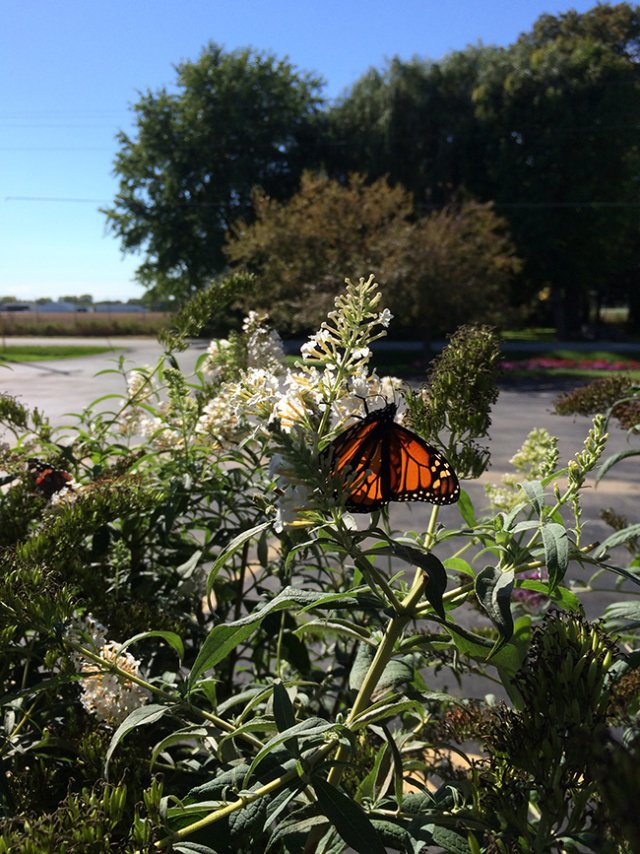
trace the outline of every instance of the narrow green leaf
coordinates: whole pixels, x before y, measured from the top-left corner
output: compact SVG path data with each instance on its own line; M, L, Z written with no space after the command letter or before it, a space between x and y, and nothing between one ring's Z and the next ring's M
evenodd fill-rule
M359 805L321 777L313 777L312 783L320 809L335 828L343 840L359 854L386 854L384 845L368 817Z
M522 481L519 485L523 490L535 511L539 516L542 512L542 509L544 505L544 491L542 483L536 479L531 481Z
M370 631L365 627L354 625L350 621L337 618L311 619L299 626L294 632L296 636L301 637L306 634L316 635L343 636L359 641L369 641Z
M105 756L105 778L106 778L109 761L115 749L122 739L130 732L140 726L148 725L157 721L165 714L171 710L171 706L156 704L150 704L140 707L131 712L116 730L112 738Z
M432 839L434 844L439 846L450 854L471 854L471 850L467 838L450 828L434 825L431 831Z
M446 589L448 580L445 568L439 559L434 554L430 554L424 557L429 558L423 562L428 565L424 567L426 579L425 584L425 596L427 600L431 605L436 613L444 620L446 616L443 601L443 596Z
M524 579L516 585L518 589L526 589L541 593L565 610L573 612L578 612L582 610L582 605L577 595L567 588L560 585L551 591L549 584L545 582L532 579Z
M461 489L459 499L456 506L463 520L468 526L470 528L475 528L477 525L477 520L476 518L473 504L467 492Z
M467 575L471 577L475 577L475 574L469 563L465 559L453 557L444 560L443 564L445 568L454 572L458 572Z
M520 502L507 513L498 514L502 516L503 524L503 530L510 531L515 520L522 510L527 506L526 502Z
M444 619L445 613L442 598L448 582L446 571L442 563L434 554L403 543L394 542L390 540L388 545L379 549L378 554L390 554L401 559L409 564L417 566L423 570L426 576L425 589L425 597L432 606L435 612Z
M353 729L356 730L369 725L400 715L406 711L413 710L418 711L423 708L423 704L415 700L404 699L399 701L387 702L369 708L364 712L357 716L353 722Z
M293 707L288 693L282 682L278 680L274 685L273 690L273 699L274 715L278 731L282 732L294 726L296 722Z
M172 844L172 851L178 854L217 854L216 850L202 844L186 841L179 841Z
M550 590L554 590L564 577L569 563L569 542L565 528L561 525L554 522L549 522L542 525L541 530L545 556L545 562L548 570Z
M349 676L349 688L354 691L358 691L360 688L375 654L375 650L368 643L360 643L357 649L356 654Z
M213 667L222 660L237 646L249 637L254 630L255 625L247 624L240 626L221 624L214 627L206 638L194 663L189 676L188 683L189 688L193 687L198 678L207 670Z
M162 630L153 630L138 634L127 640L120 648L120 652L124 652L129 646L141 640L152 637L160 637L175 650L181 660L184 656L184 645L182 639L174 632Z
M281 733L295 726L296 723L294 710L288 693L282 682L278 680L274 685L273 690L273 707L275 720L278 731ZM286 747L295 755L299 755L298 740L294 737L285 742Z
M493 623L497 627L503 641L508 641L513 632L513 620L510 607L510 598L514 583L514 574L513 570L504 571L489 565L479 572L476 578L475 589L478 601Z
M257 767L263 760L267 756L278 746L284 743L290 738L298 736L303 736L307 738L324 734L329 730L334 728L335 725L320 718L312 717L298 723L284 731L277 734L267 741L254 758L244 778L243 788L246 788L253 773Z
M250 540L272 525L270 522L265 522L254 527L242 532L231 541L214 562L209 572L207 584L207 595L210 595L215 579L220 570L228 560Z
M227 656L229 652L249 637L267 615L287 608L292 605L306 606L315 603L324 598L324 594L311 591L302 590L288 586L267 603L251 613L235 621L218 625L213 628L205 640L195 661L189 677L189 687L193 687L199 676L208 669L213 667Z
M595 480L596 485L606 475L609 470L622 460L630 457L640 455L640 449L633 449L619 452L612 455L607 458L598 469Z
M594 554L594 557L599 558L603 557L610 549L623 545L630 540L640 536L640 524L636 523L613 533L602 542Z
M171 733L159 742L153 749L149 763L150 770L152 770L159 755L165 750L175 744L183 744L194 740L205 739L210 733L205 727L195 726L188 726L175 731Z

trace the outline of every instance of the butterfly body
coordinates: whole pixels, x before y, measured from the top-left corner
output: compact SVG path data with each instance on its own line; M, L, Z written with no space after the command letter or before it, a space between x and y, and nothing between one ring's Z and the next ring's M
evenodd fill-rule
M48 499L65 488L72 488L71 485L73 478L71 474L48 463L42 461L36 458L31 458L27 461L29 473L33 476L35 490Z
M397 410L396 403L389 403L384 408L371 412L361 421L340 434L323 452L329 460L331 476L345 481L348 494L345 506L350 512L373 512L391 501L423 501L441 505L451 504L458 500L460 493L459 481L449 463L440 452L417 435L394 421Z

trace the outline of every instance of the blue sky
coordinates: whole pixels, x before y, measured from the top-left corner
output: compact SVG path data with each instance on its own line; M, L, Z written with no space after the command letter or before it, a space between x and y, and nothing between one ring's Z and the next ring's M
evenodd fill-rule
M117 129L130 130L130 105L136 101L138 92L174 83L174 65L184 59L196 59L206 42L214 40L229 50L247 45L288 57L299 69L317 72L326 81L325 96L334 99L371 66L380 67L392 56L436 59L473 43L509 45L544 12L587 11L595 2L542 0L346 0L170 0L3 0L0 59L0 128L0 295L14 295L21 299L90 293L97 299L127 299L144 293L132 276L139 259L121 254L119 242L105 230L105 220L98 207L109 204L118 188L112 170Z

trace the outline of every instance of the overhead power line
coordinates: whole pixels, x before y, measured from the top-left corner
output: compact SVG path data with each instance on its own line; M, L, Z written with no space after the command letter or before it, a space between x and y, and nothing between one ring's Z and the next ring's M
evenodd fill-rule
M610 208L631 209L640 209L640 202L594 201L512 202L496 201L492 200L495 207L499 208L584 209L606 209ZM105 204L111 204L114 199L102 199L71 197L17 196L6 196L3 201L8 202L78 203ZM169 207L191 207L222 208L221 203L216 203L184 201L172 203ZM440 209L446 207L447 204L421 203L416 206L425 209ZM146 204L147 209L154 206Z

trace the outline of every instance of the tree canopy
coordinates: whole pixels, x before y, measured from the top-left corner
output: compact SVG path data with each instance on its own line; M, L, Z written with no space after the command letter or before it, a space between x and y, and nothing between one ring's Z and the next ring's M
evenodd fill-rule
M257 51L241 50L228 53L215 44L208 44L197 61L178 64L175 90L146 91L135 105L135 134L119 133L120 149L114 165L121 182L112 207L105 211L110 229L121 239L124 251L142 251L145 257L137 271L138 279L158 296L173 295L182 301L224 268L222 249L225 232L236 218L251 216L251 188L258 185L277 198L287 198L295 189L313 139L313 121L320 105L320 79L296 71L288 62Z
M558 330L575 334L585 319L587 298L594 293L623 296L640 306L636 291L639 249L637 181L640 169L637 123L640 108L640 9L629 3L596 6L588 12L541 16L531 29L507 48L473 46L437 61L392 59L384 69L369 69L337 103L323 104L320 81L271 56L249 50L227 53L210 44L197 61L179 64L176 91L146 92L137 103L135 134L122 134L115 169L121 188L106 216L126 251L144 252L137 276L155 294L183 299L225 269L224 238L226 230L250 235L254 248L259 236L248 229L257 213L295 196L303 169L320 170L353 193L349 175L357 171L370 184L385 178L389 187L410 193L414 217L455 209L461 198L488 204L507 222L523 263L517 287L511 289L513 305L530 305L540 292L551 292ZM290 233L280 267L299 270L307 282L310 258L292 258L298 237ZM337 253L341 258L390 257L384 245L363 252L360 239L351 250ZM325 220L329 235L342 228ZM270 208L270 220L285 215ZM351 233L351 222L345 221L344 234ZM350 263L340 274L356 272Z
M238 221L228 237L226 253L232 264L255 274L260 289L251 295L252 304L269 311L278 328L289 333L308 329L331 308L335 295L341 290L345 274L374 270L386 282L386 301L396 316L394 326L428 342L431 335L449 333L464 321L498 321L508 310L510 287L520 266L505 223L488 205L470 201L450 205L425 217L415 217L411 193L399 186L390 186L384 177L368 185L364 176L352 172L345 184L306 172L302 177L300 190L288 202L279 202L258 191L254 196L255 222Z

